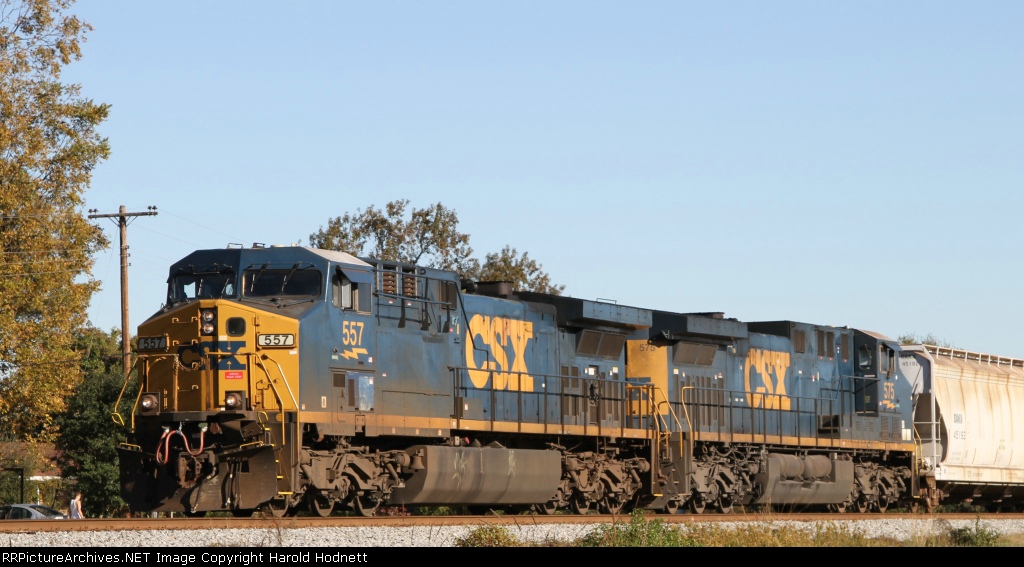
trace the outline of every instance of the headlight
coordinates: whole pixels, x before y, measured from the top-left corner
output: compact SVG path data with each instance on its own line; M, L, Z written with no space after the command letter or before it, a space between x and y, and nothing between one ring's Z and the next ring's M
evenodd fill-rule
M213 335L216 329L216 309L205 309L200 312L201 328L201 333L204 335Z
M244 409L244 392L227 392L225 396L225 408L231 410Z
M141 395L139 401L139 413L146 415L158 413L160 409L160 394L155 392L146 392Z

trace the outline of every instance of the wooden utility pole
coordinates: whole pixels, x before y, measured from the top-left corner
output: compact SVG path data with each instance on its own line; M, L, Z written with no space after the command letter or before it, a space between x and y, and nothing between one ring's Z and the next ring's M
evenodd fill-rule
M128 280L128 260L127 227L130 218L141 216L150 216L157 215L156 206L149 206L147 212L127 213L126 206L121 205L118 213L112 214L90 214L88 218L107 218L116 219L120 232L121 302L123 370L125 378L129 377L131 366L131 356L129 326ZM96 213L97 209L91 209L89 213Z

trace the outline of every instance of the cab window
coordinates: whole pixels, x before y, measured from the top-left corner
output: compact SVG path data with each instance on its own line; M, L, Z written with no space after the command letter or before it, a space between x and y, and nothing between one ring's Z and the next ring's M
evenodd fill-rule
M369 312L369 282L353 282L339 270L334 275L332 279L332 302L334 306L346 310L351 310L361 312Z

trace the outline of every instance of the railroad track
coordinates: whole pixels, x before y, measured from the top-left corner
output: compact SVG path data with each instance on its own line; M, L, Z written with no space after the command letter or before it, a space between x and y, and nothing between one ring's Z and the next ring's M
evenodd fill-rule
M631 521L628 515L496 515L474 516L383 516L366 518L361 516L260 518L212 517L196 518L96 518L80 520L29 520L0 522L0 533L95 531L128 531L210 529L289 529L335 527L395 527L490 525L505 525L512 526L566 524L606 524ZM1024 520L1024 513L967 514L828 514L740 513L725 515L721 514L701 515L686 514L649 516L650 520L659 519L667 523L776 522L831 522L927 520Z

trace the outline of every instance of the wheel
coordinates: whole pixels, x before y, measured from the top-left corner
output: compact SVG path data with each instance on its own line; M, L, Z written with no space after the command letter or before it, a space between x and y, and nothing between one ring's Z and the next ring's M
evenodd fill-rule
M703 514L706 508L706 501L699 497L692 497L688 503L688 506L691 513L696 514Z
M591 503L582 497L578 497L571 500L570 506L574 513L579 514L589 514L591 511Z
M565 497L564 492L560 487L552 499L542 504L536 505L533 507L540 513L546 515L552 515L556 513L560 507L560 506L564 504Z
M733 504L731 499L726 497L719 497L715 502L715 508L719 513L724 514L731 514L733 511Z
M361 495L356 495L353 499L356 512L360 515L366 517L370 517L375 515L380 504L380 501L371 496Z
M200 511L194 512L187 510L183 512L183 516L190 518L198 518L205 517L208 513L205 511Z
M334 501L324 495L315 491L309 492L308 499L309 507L314 516L323 517L328 517L332 513L334 506Z
M556 513L558 509L558 501L554 499L539 505L535 507L541 514L548 515L552 515Z
M664 509L664 513L675 515L678 511L681 503L677 500L670 500L666 505Z
M854 503L854 507L857 513L863 514L868 512L869 507L869 503L863 499L859 499Z
M914 500L909 503L909 509L910 513L915 514L920 513L921 506L919 501Z
M828 505L828 510L835 513L843 513L847 512L848 508L848 502L843 502L841 503Z
M259 509L260 515L276 518L283 518L289 513L289 506L287 500L283 498L275 498L263 504Z
M885 513L888 507L888 498L880 497L876 503L875 508L880 513Z
M624 505L624 502L613 496L607 496L600 501L600 509L602 513L615 515L620 513Z

